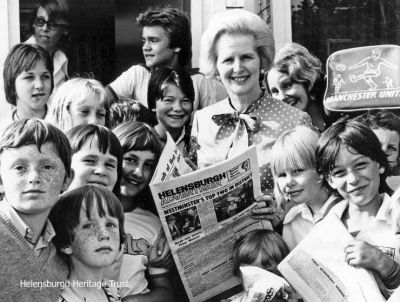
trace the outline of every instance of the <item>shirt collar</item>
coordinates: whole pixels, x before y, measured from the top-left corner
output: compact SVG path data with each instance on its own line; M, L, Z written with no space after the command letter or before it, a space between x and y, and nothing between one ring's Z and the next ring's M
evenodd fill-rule
M177 142L175 142L177 146L184 138L186 133L185 128L184 126L182 129L182 131L180 135L176 141Z
M284 224L287 224L291 222L299 215L306 220L315 223L321 220L326 216L329 211L338 201L338 197L331 195L324 204L318 212L317 212L313 215L311 211L311 210L307 204L302 204L292 208L286 215L284 219Z
M43 230L36 243L32 242L32 238L33 236L32 231L26 223L22 219L17 212L9 203L5 197L0 203L0 208L13 225L24 238L33 246L35 250L43 248L49 246L50 242L55 235L55 232L50 220L47 219Z
M391 199L389 195L385 193L379 195L382 199L382 203L375 217L375 219L386 221L388 210L389 212L390 208ZM334 211L335 215L341 219L344 213L347 209L349 206L349 202L346 200L344 200L339 203L333 208L333 213Z

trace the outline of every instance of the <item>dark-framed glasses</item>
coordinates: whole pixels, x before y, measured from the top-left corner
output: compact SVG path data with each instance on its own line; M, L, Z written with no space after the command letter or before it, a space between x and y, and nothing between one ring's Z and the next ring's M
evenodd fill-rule
M66 26L67 24L65 23L50 21L47 20L47 22L44 18L38 17L34 19L33 24L36 26L41 28L46 24L48 29L51 30L55 30L56 28Z

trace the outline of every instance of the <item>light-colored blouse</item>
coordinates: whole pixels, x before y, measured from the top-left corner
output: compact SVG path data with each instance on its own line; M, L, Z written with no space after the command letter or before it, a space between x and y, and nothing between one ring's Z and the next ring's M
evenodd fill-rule
M191 136L191 159L197 164L200 169L220 162L237 154L243 151L250 145L256 145L261 179L261 188L264 193L271 193L273 188L273 180L270 168L270 151L277 138L285 131L293 128L298 125L305 125L311 127L312 123L308 114L283 102L271 98L268 94L264 93L262 97L250 105L244 113L239 113L231 104L229 98L223 100L201 110L196 111L194 118Z

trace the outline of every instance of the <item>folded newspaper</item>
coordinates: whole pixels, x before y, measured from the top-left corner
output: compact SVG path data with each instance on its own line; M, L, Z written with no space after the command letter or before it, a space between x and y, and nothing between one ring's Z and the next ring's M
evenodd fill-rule
M282 262L278 265L278 269L286 279L302 297L305 302L382 302L386 301L382 295L378 286L371 272L361 268L356 268L349 265L345 262L344 250L347 245L353 238L336 215L328 215L325 219L318 223L306 238L305 237Z
M254 146L237 156L213 166L200 170L193 171L187 164L170 136L168 136L167 142L162 154L150 185L153 197L178 270L190 301L204 301L217 295L239 284L239 280L233 275L233 244L237 238L253 229L271 228L270 224L263 221L255 220L250 217L251 209L255 206L254 197L261 194L259 173L256 150Z

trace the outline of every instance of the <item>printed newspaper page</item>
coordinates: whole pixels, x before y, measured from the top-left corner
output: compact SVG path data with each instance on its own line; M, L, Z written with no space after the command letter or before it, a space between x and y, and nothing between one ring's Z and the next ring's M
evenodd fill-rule
M232 251L235 240L242 235L253 229L265 228L261 221L250 218L251 209L255 206L254 197L261 194L259 172L255 147L251 147L244 153L216 165L175 178L183 174L176 161L181 158L176 149L166 149L163 159L159 164L156 175L150 185L160 218L172 251L173 256L190 301L204 301L239 284L238 280L233 274L233 260Z
M278 269L282 274L303 298L305 302L381 302L385 301L371 272L364 269L349 266L345 261L344 249L353 238L336 215L328 215L325 219L318 223L308 236L278 265Z
M159 160L158 164L152 178L151 183L157 183L166 181L173 178L176 178L182 175L192 172L193 170L186 162L183 156L173 140L169 133L167 131L167 141Z

